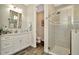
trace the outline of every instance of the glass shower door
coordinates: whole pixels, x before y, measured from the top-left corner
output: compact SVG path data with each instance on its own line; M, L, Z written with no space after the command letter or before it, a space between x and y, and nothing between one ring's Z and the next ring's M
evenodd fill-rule
M66 55L70 54L70 25L69 27L70 23L70 17L68 16L63 15L62 18L61 15L57 15L61 18L58 18L59 20L59 22L55 21L52 20L53 21L48 21L48 48L49 52L51 52L55 54L62 55ZM52 19L48 19L50 20Z

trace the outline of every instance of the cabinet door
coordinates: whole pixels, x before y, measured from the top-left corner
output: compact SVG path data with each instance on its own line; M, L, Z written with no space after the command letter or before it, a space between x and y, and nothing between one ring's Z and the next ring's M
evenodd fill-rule
M5 55L12 54L13 53L13 49L10 45L10 47L7 47L1 48L1 55Z
M4 37L5 40L1 39L1 47L4 48L2 47L7 47L12 46L12 39L11 41L12 37L11 39L9 38L5 39Z
M13 41L13 51L16 52L20 50L20 38L18 36L14 36Z
M13 37L11 36L5 36L1 38L1 54L9 54L13 52Z
M29 42L28 42L30 45L33 37L32 36L32 31L28 32L28 38Z
M22 40L21 38L21 44L22 48L28 47L26 46L30 43L27 42L29 42L28 38L27 34L28 36L27 32L26 34L21 35Z

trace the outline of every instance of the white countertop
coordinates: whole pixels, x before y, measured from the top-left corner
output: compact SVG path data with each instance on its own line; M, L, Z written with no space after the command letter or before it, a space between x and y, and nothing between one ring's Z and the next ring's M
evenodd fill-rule
M3 34L0 36L10 36L19 35L28 34L30 32L18 32L20 33L15 33L7 34Z

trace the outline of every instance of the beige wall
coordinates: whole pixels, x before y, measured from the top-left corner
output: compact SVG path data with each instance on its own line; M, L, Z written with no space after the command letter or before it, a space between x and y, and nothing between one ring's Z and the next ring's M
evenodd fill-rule
M44 40L44 27L42 26L42 22L44 19L44 12L38 12L36 13L37 21L36 30L37 38L40 37L43 42Z
M31 46L36 47L36 5L32 4L31 4L27 6L27 12L28 16L27 14L28 26L30 22L31 24L32 22L32 37L31 42Z

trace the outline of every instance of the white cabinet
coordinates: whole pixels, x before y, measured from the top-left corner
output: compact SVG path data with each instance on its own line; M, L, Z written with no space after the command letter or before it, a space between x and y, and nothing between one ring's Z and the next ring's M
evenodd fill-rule
M12 37L4 36L6 37L2 36L4 37L1 37L1 46L5 46L8 47L12 45ZM8 40L7 41L7 39L8 39Z
M12 53L10 52L14 52L13 51L12 47L8 47L6 48L2 48L1 51L1 55L5 55L4 54L6 55Z
M31 32L30 30L28 39L31 40L29 42L32 46L33 41L32 43L33 39L32 30Z
M29 41L28 37L30 36L26 35L29 33L25 33L19 37L20 41L20 47L21 49L25 48L27 48L25 47L29 45Z
M13 41L13 52L17 52L20 48L20 38L19 40L18 36L14 36L13 39L12 43Z
M27 32L25 33L17 34L13 35L15 34L11 35L5 35L1 36L1 55L13 54L29 46L30 46L30 41L32 41L28 38L32 36L29 36L29 32Z
M1 39L1 54L10 54L11 52L12 50L13 52L13 46L12 48L13 44L13 36L9 37L10 36L2 36Z

